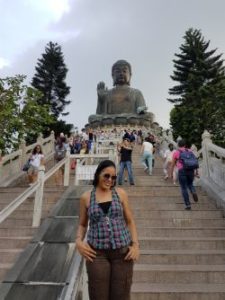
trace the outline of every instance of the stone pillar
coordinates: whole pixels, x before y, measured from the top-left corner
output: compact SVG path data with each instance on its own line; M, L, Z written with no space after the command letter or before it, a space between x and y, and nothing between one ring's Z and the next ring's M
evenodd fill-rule
M209 157L208 148L208 144L212 143L211 137L210 133L206 130L205 129L202 135L202 146L203 164L203 171L202 173L203 177L210 177L209 166Z
M79 185L79 180L77 175L78 175L79 168L80 164L80 159L77 159L77 162L75 172L75 178L74 185L77 186Z
M22 151L19 163L20 163L20 167L22 167L25 163L27 159L26 154L26 144L25 140L22 139L19 146L19 149Z
M41 219L42 213L43 194L44 186L45 167L46 166L41 165L39 168L38 177L38 188L35 195L34 210L33 216L33 220L32 227L39 227Z
M66 154L65 170L64 173L64 186L69 186L70 169L70 148L68 148Z
M51 131L51 136L50 134L51 140L51 152L54 152L55 150L55 136L54 131Z

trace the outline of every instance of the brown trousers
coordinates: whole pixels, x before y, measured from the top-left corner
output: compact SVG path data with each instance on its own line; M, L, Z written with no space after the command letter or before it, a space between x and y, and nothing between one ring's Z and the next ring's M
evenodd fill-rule
M124 259L128 251L128 247L119 249L113 250L96 250L97 255L93 262L86 261L87 272L88 276L88 284L89 296L90 300L130 300L130 291L132 282L133 270L133 260L126 261Z

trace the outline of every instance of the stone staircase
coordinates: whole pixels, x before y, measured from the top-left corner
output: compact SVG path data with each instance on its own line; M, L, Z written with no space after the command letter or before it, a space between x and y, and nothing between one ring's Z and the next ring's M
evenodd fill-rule
M145 174L140 164L139 147L136 147L133 155L133 166L135 177L135 187L125 183L124 186L128 193L130 202L135 218L138 231L141 250L141 256L139 261L135 264L132 291L132 300L215 300L225 300L225 222L222 211L217 209L200 187L196 187L199 197L199 203L192 202L192 211L185 211L183 202L181 196L179 186L169 181L164 181L163 177L162 162L160 158L156 159L155 167L153 171L153 176L149 176Z
M27 245L29 243L37 229L32 228L32 221L34 201L34 195L26 200L23 204L18 207L17 210L2 223L0 225L0 282L3 280L8 270L12 267L15 262L17 258ZM46 217L49 213L51 209L58 200L65 189L64 187L55 186L51 185L47 185L45 188L43 204L43 211L42 218ZM18 196L28 187L24 186L20 186L18 187L10 187L0 188L0 211Z

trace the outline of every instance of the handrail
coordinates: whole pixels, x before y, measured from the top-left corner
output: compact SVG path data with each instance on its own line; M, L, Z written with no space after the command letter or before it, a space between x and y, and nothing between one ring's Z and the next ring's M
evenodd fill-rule
M38 180L37 182L32 185L32 186L28 188L14 200L7 206L3 209L0 212L0 224L10 215L24 202L26 201L28 197L30 197L35 191L36 193L40 185L40 183ZM66 160L66 158L63 159L63 160L58 163L45 174L44 178L44 182L50 178L59 168L65 164Z
M82 256L79 253L77 249L76 248L70 266L70 267L68 275L69 284L63 288L61 295L59 298L59 300L70 300L75 299L76 296L79 290L79 286L83 269L83 264L84 260Z
M11 214L20 206L23 202L37 190L39 186L39 184L38 182L36 183L27 189L13 201L10 204L0 211L0 224Z
M83 155L78 154L70 155L68 151L67 154L65 158L60 161L54 166L43 176L41 175L41 171L45 171L43 167L39 169L39 174L37 175L40 175L37 182L27 189L7 206L2 210L0 212L0 223L1 223L18 208L21 204L25 202L27 198L31 196L34 192L36 192L35 201L37 207L36 209L38 210L38 214L40 214L40 209L41 209L40 205L38 208L39 197L42 197L41 193L39 196L39 190L42 184L42 188L44 184L57 170L58 170L64 165L66 166L65 171L64 185L69 185L69 163L71 158L81 159L81 158L85 159L86 158L108 158L110 154L81 154ZM38 226L37 223L38 225L40 221L36 220L35 224L34 222L35 214L35 210L34 208L33 225L34 227ZM53 155L53 153L52 152L49 156L49 157Z

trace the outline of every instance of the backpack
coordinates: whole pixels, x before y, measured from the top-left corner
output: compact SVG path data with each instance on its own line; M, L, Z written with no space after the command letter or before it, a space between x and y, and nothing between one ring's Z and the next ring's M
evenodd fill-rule
M199 165L198 160L192 151L186 149L183 151L179 150L180 154L179 159L182 163L185 170L194 170L199 168Z
M61 160L65 157L66 153L66 150L64 146L60 148L57 146L56 145L55 153L54 157L56 161L60 161Z

